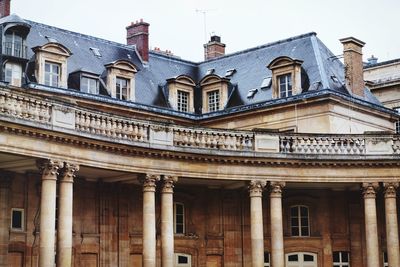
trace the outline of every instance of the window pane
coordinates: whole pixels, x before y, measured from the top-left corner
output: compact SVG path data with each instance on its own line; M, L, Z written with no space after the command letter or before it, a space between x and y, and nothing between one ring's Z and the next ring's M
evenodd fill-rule
M309 234L308 227L302 227L301 230L301 236L309 236Z
M12 213L12 228L17 229L22 229L22 211L20 210L13 210Z
M300 226L298 224L299 222L297 217L293 218L291 220L291 226Z
M298 262L298 255L289 255L288 257L288 261L293 262Z
M312 261L310 262L314 261L314 256L312 255L304 254L303 257L304 255L304 260L305 262L309 262Z
M308 218L301 218L301 224L303 227L307 227L308 225Z
M184 256L178 256L178 263L180 264L184 264L188 263L188 257Z
M264 263L269 263L270 262L269 259L269 253L268 252L264 252Z
M297 218L298 214L298 207L296 206L297 207L292 207L291 210L291 215L292 217L296 216Z
M178 225L177 223L176 228L176 233L179 234L183 234L184 233L183 226L184 225Z
M301 216L304 217L308 217L308 208L304 207L301 207Z
M333 252L333 261L335 262L339 262L340 261L340 257L339 254L341 253L337 252Z
M342 262L347 262L345 263L349 262L349 253L347 252L342 252Z
M292 231L290 232L292 232L292 236L299 236L299 229L296 227L292 227Z

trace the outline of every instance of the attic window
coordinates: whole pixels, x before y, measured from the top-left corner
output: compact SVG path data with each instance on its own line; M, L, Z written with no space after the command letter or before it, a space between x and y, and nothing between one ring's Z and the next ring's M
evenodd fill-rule
M49 36L45 36L45 37L48 41L49 42L54 43L58 43L57 39L54 38Z
M225 76L225 77L229 77L233 75L236 71L235 69L230 69L226 71Z
M102 56L99 49L98 48L90 47L90 49L96 57L101 57Z
M258 91L258 89L251 89L248 91L247 98L249 99L254 97L254 96Z
M272 82L272 77L268 77L264 78L262 82L261 87L263 89L270 87Z
M339 83L339 82L338 78L334 75L331 76L332 81L336 82L334 83Z
M206 75L210 75L214 73L215 69L213 68L209 69L208 69L206 73Z

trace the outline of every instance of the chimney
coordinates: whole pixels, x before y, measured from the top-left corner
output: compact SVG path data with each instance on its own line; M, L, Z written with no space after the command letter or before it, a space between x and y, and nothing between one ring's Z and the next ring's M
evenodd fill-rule
M139 22L137 21L126 27L127 33L127 44L130 45L136 45L136 48L143 60L144 61L148 62L149 56L149 26L150 24L145 22L141 19Z
M0 0L0 18L2 18L10 15L10 4L11 0Z
M206 44L204 44L204 54L205 60L207 60L220 57L224 55L225 55L225 44L221 43L221 39L220 36L212 35L210 41Z
M347 38L339 39L343 45L343 51L345 70L345 80L347 89L351 91L353 95L354 94L359 96L364 97L364 90L365 86L363 74L362 48L365 44L365 43L353 37L349 37Z
M373 65L378 63L378 58L373 55L371 57L367 59L368 63L368 65Z

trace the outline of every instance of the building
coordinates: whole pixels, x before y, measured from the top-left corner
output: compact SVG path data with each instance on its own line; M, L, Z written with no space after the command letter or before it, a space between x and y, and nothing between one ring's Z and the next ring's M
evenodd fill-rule
M362 54L363 42L353 37L341 39L344 49L344 65L312 32L227 55L220 37L214 35L204 47L205 61L197 63L181 59L170 52L149 49L149 24L140 20L127 26L127 46L31 21L9 14L10 1L1 0L0 7L1 56L0 122L0 266L123 266L168 267L267 266L305 267L350 266L354 267L399 266L399 249L397 191L400 175L400 136L394 133L398 115L390 105L386 107L364 86Z

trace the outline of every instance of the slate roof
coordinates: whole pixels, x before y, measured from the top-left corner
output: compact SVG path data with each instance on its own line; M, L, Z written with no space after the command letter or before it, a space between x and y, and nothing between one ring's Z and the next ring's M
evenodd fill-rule
M134 46L130 46L74 32L31 21L23 20L14 14L10 16L0 19L0 25L11 21L26 22L31 26L30 32L27 38L28 47L30 48L43 45L54 39L66 47L72 52L72 56L68 58L68 72L72 73L80 69L103 76L105 72L105 64L122 59L130 61L137 67L136 80L136 102L148 106L169 107L166 94L166 85L167 79L181 75L188 75L197 83L205 76L208 69L215 69L214 74L224 77L227 69L235 69L235 73L231 77L227 77L230 81L230 95L227 107L252 105L256 103L271 102L271 88L262 89L261 84L264 78L272 76L270 71L266 66L277 57L286 56L303 61L302 68L302 85L304 91L316 91L326 89L345 95L350 95L344 86L343 65L323 43L319 40L314 32L301 35L230 54L214 59L198 63L180 59L173 56L165 55L155 51L150 51L148 64L142 62ZM380 102L366 89L366 101L374 105L382 106ZM258 89L253 97L247 98L250 89ZM101 57L95 55L90 48L96 48L100 51ZM34 59L34 52L29 48L29 56L32 64Z

